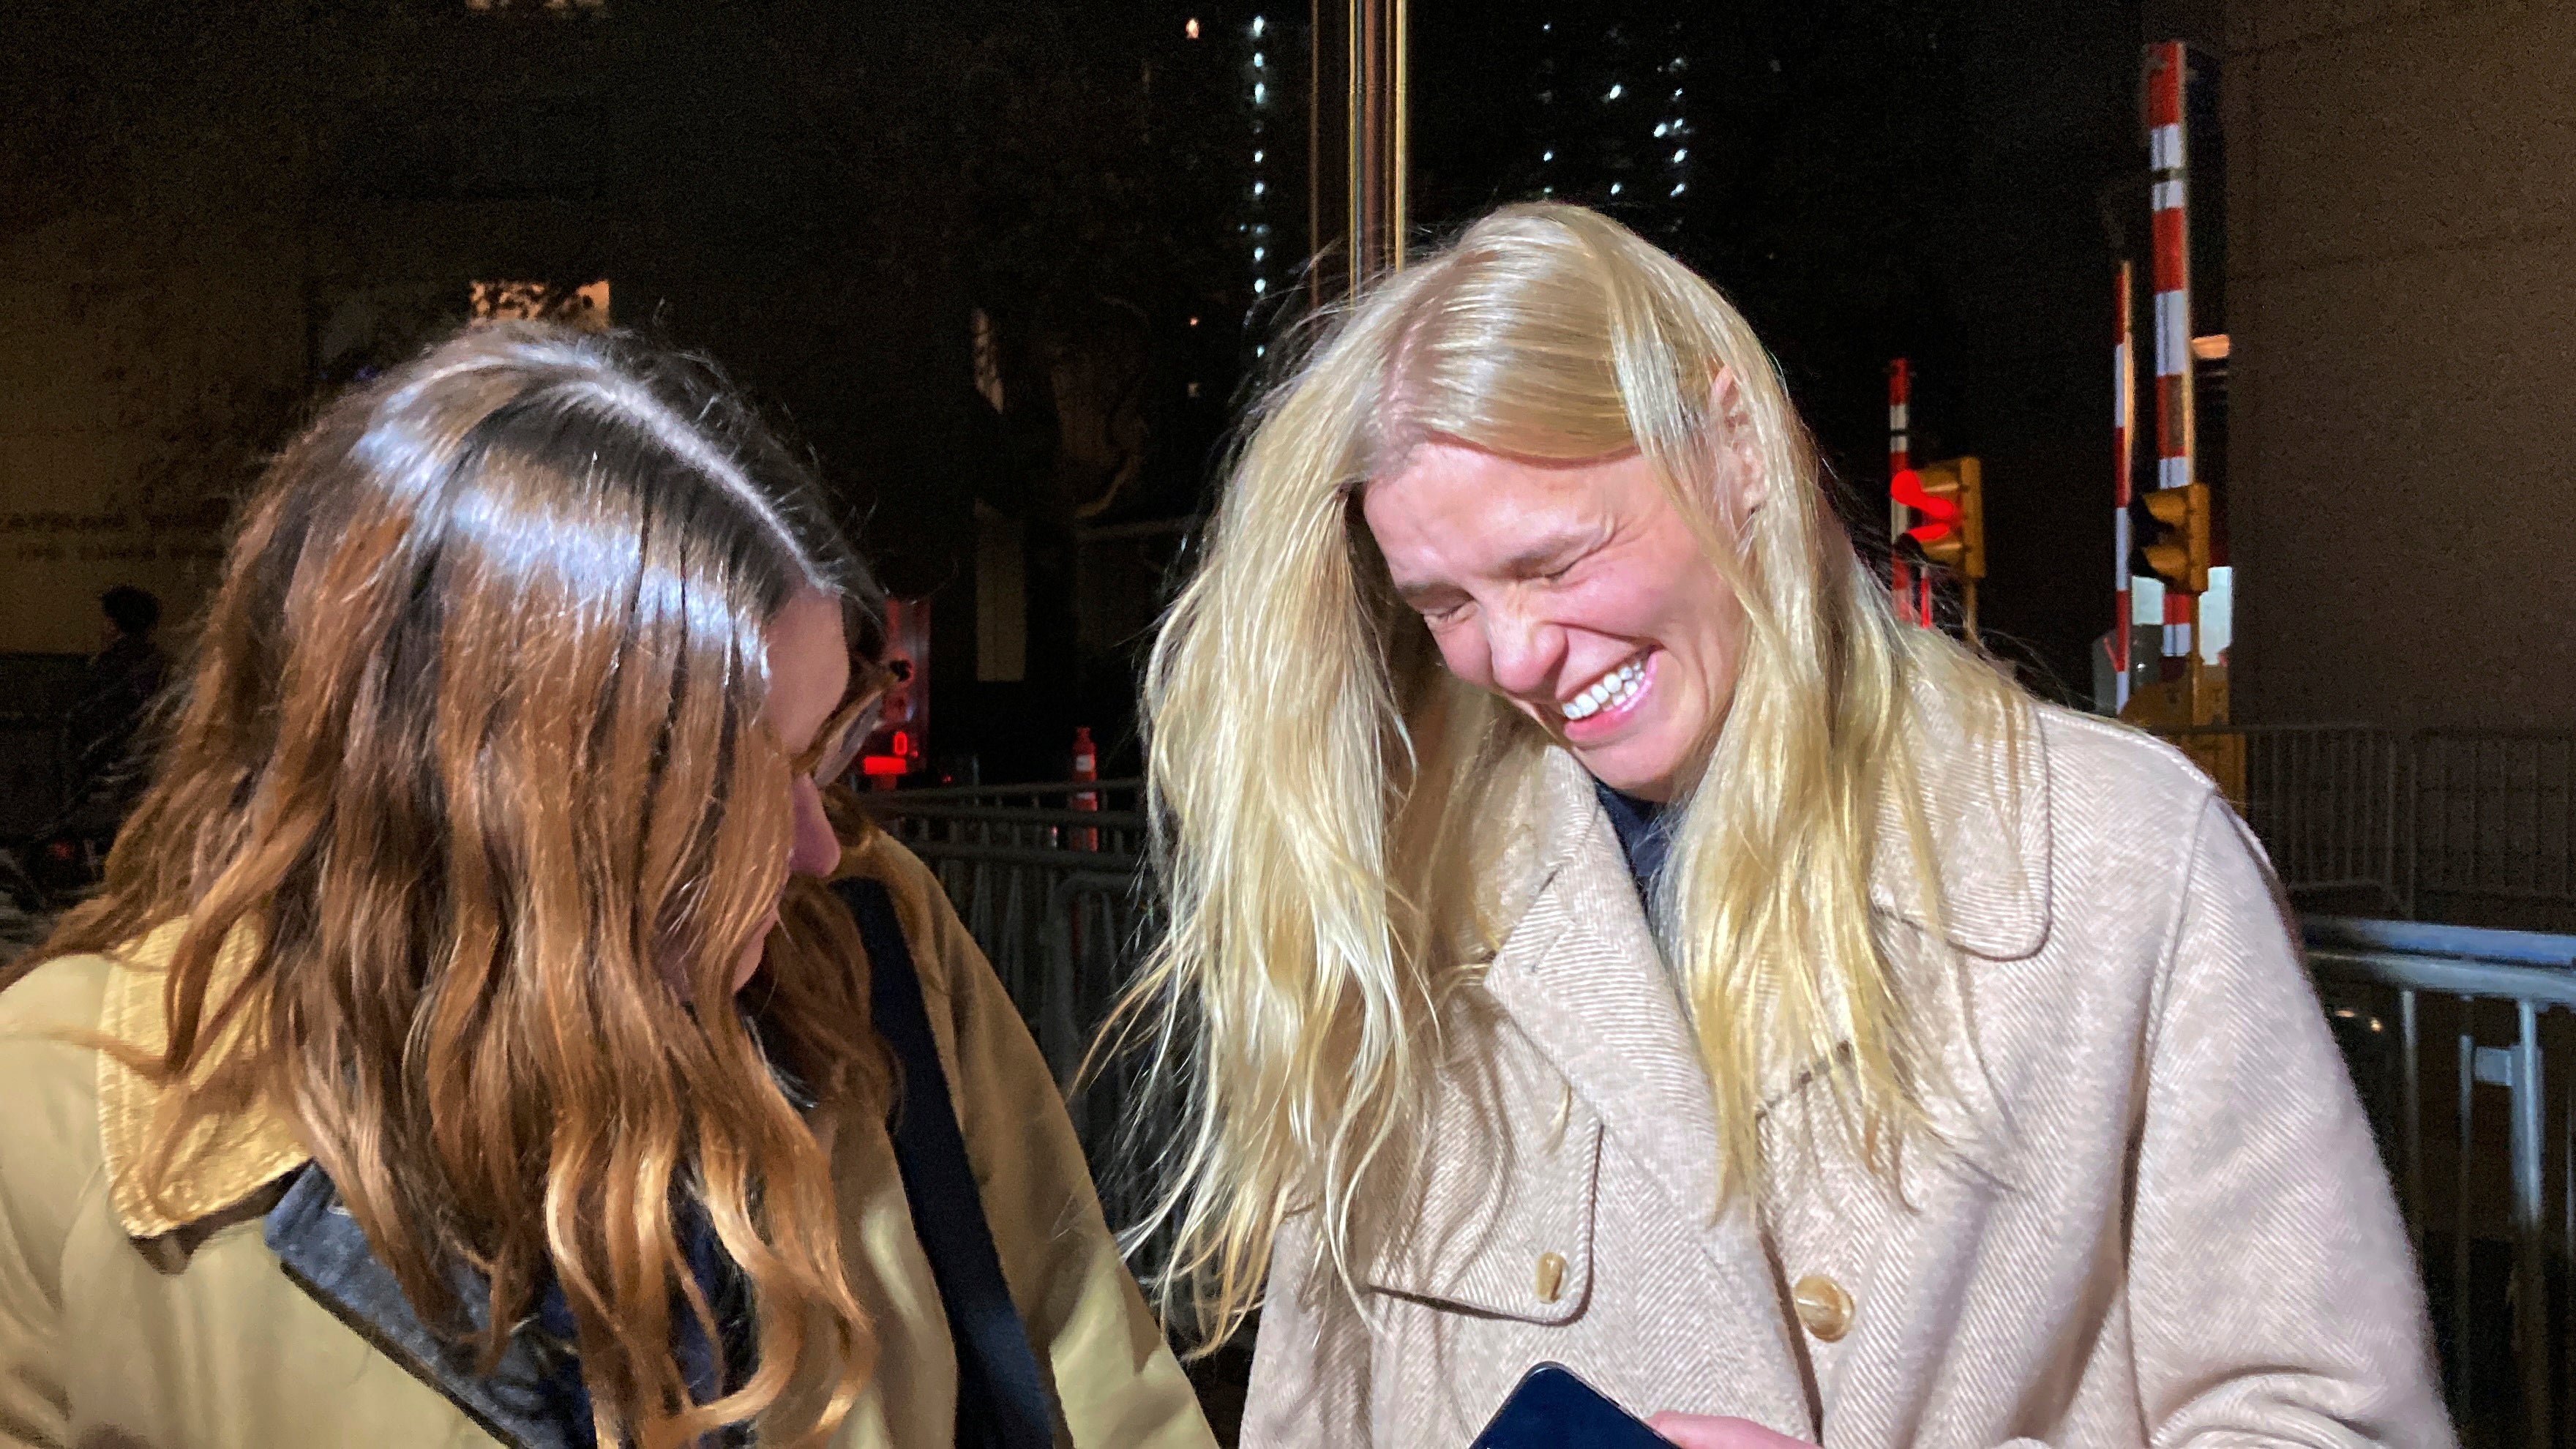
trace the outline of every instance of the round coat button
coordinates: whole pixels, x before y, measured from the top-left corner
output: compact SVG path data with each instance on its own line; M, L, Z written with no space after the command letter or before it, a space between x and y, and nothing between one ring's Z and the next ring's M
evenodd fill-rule
M1797 1280L1792 1289L1794 1305L1801 1324L1818 1340L1829 1343L1839 1341L1848 1330L1854 1310L1854 1300L1843 1287L1824 1275L1808 1275Z

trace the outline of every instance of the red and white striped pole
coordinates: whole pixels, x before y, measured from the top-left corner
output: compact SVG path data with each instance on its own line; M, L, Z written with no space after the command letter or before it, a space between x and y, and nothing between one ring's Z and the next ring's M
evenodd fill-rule
M2194 437L2184 95L2185 46L2177 40L2150 45L2146 51L2148 131L2153 187L2154 334L2159 488L2177 488L2193 482ZM2161 677L2170 682L2185 677L2194 644L2198 597L2170 586L2165 593Z
M2135 415L2134 365L2132 347L2132 262L2121 260L2115 274L2114 420L2115 442L2115 559L2114 566L2115 608L2114 625L2108 641L2114 676L2114 712L2125 709L2129 701L2133 620L2131 571L2132 533L2132 445Z
M1895 479L1910 468L1910 365L1906 358L1893 359L1888 370L1889 420L1889 473L1892 490ZM1928 613L1917 615L1914 571L1899 547L1912 523L1911 510L1890 493L1891 594L1898 620L1909 623L1930 622Z
M1088 726L1077 727L1072 756L1071 779L1079 784L1095 783L1098 779L1096 748ZM1097 791L1084 790L1071 793L1069 807L1077 811L1098 811L1101 807L1101 797ZM1086 827L1076 832L1078 848L1085 850L1099 850L1099 831Z

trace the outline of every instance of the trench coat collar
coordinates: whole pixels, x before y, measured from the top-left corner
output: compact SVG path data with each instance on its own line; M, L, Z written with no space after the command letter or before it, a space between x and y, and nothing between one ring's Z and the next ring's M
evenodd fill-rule
M162 1162L151 1153L154 1126L164 1089L108 1050L98 1052L97 1065L103 1155L111 1201L123 1230L135 1240L152 1240L236 1206L312 1159L289 1112L264 1099L200 1119L184 1141ZM187 926L184 919L165 923L116 955L103 998L98 1034L147 1060L161 1058L170 1039L165 994L168 967ZM220 1002L250 967L257 948L255 932L238 926L218 950L206 997ZM239 1019L202 1059L209 1067L240 1049L247 1022Z
M1939 934L1958 950L1989 961L2017 961L2037 955L2045 943L2050 925L2053 835L2047 752L2037 710L2016 698L2002 719L1970 719L1960 704L1918 684L1907 717L1908 742L1919 764L1919 798L1938 878ZM1870 887L1873 908L1930 934L1936 925L1918 886L1901 800L1882 801Z
M1653 936L1633 877L1588 773L1564 750L1546 751L1521 802L1519 827L1502 850L1495 870L1518 913L1484 975L1486 988L1603 1118L1606 1126L1682 1208L1706 1215L1718 1201L1715 1108L1687 1008ZM1969 957L2004 963L2034 955L2046 939L2050 909L2048 793L2044 743L2031 713L2001 741L1981 735L1944 708L1914 710L1923 770L1924 814L1939 878L1940 934ZM1875 912L1929 934L1934 922L1916 882L1902 809L1884 809L1870 894ZM1802 1070L1765 1089L1767 1102L1811 1074Z

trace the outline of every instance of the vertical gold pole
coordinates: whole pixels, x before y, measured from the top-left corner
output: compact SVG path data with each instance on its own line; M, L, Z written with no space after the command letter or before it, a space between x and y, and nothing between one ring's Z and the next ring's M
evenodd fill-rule
M1317 303L1329 306L1403 265L1409 130L1407 0L1314 0L1313 189L1309 205L1318 264L1314 271Z

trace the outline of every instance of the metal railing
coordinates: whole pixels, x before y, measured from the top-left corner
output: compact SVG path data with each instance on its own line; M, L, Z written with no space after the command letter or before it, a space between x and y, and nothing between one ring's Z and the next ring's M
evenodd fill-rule
M2354 893L2372 909L2410 914L2405 827L2405 739L2391 732L2363 726L2328 725L2250 728L2212 727L2159 731L2210 773L2263 843L2277 873L2293 893Z
M2305 925L2310 966L2397 1183L2432 1301L2448 1396L2466 1442L2544 1446L2560 1441L2555 1389L2565 1373L2569 1303L2554 1287L2576 1262L2576 966L2576 937L2396 921L2312 917ZM2426 1092L2427 1072L2453 1090Z
M2576 928L2576 731L2392 730L2364 726L2195 727L2158 731L2211 773L2265 846L2286 890L2306 905L2406 916L2475 916L2483 923Z
M1027 1022L1060 1085L1066 1088L1076 1127L1097 1162L1117 1129L1123 1104L1115 1085L1079 1093L1076 1078L1094 1034L1132 973L1151 930L1148 898L1141 888L1145 821L1136 803L1141 781L1116 781L1040 786L938 788L878 793L861 797L865 809L929 864ZM1101 808L1074 808L1086 795Z
M2423 892L2496 900L2553 903L2576 902L2576 732L2432 730L2414 737L2415 888Z

